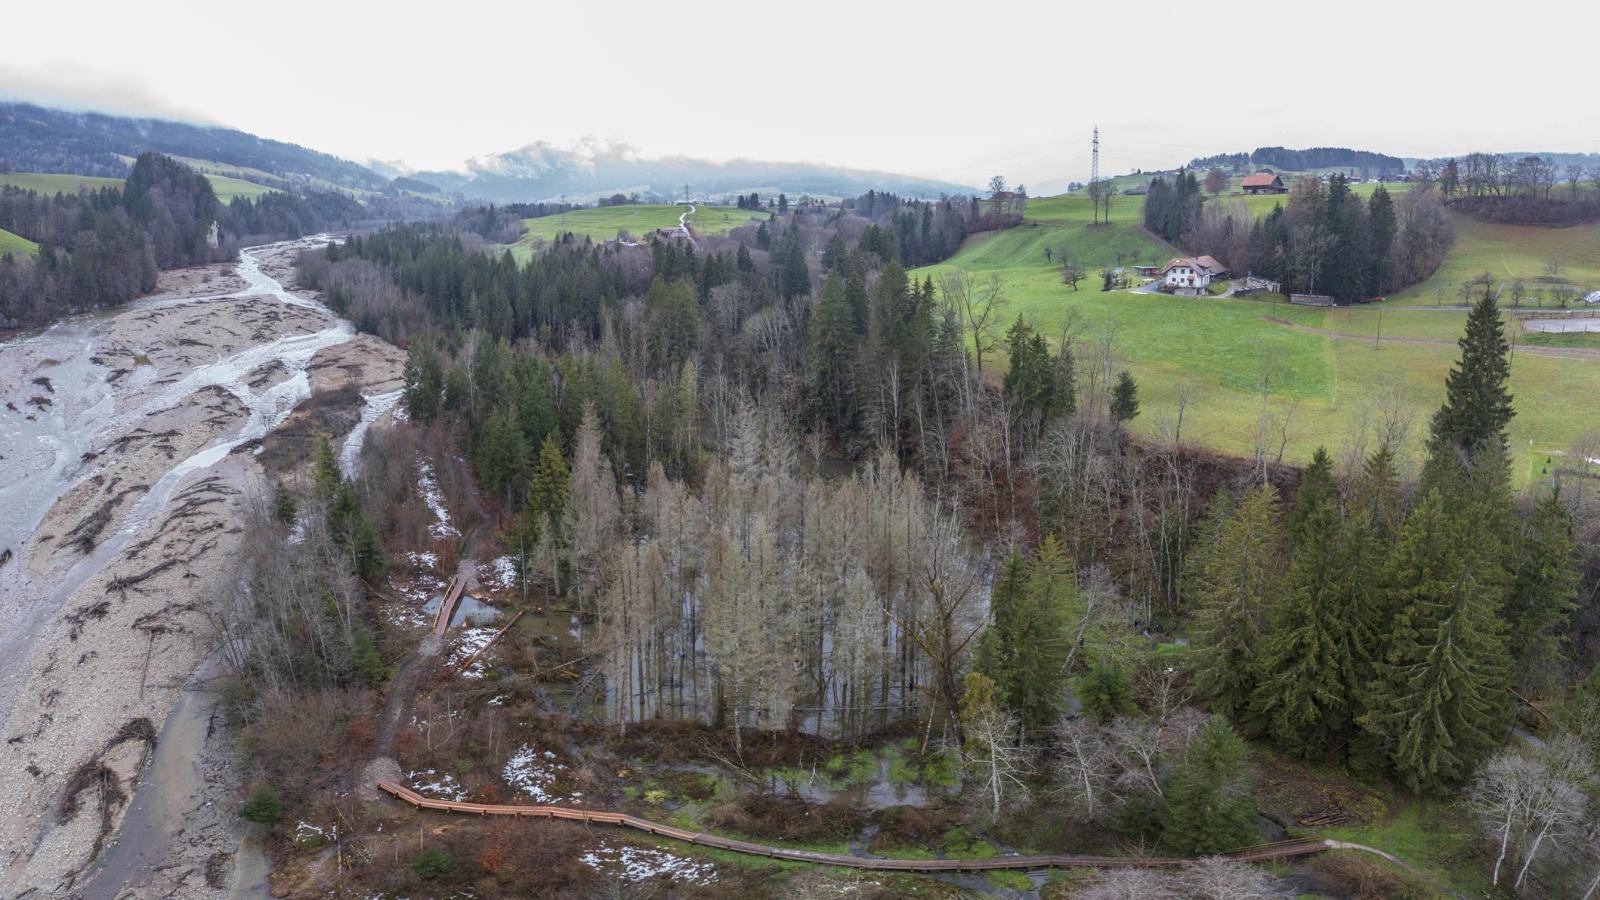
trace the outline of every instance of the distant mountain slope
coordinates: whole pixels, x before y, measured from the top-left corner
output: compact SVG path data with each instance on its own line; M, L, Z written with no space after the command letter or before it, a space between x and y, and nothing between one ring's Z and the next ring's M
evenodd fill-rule
M60 172L121 178L129 171L129 160L145 150L259 170L286 179L310 177L353 189L382 190L387 179L353 162L288 143L265 139L230 128L191 125L177 122L55 110L24 103L0 102L0 158L17 171Z
M517 150L470 161L465 171L417 172L413 176L448 192L459 192L469 198L499 202L537 202L565 198L572 202L585 202L616 193L637 193L647 198L663 199L680 196L686 183L694 196L748 193L835 196L854 196L873 189L914 197L936 197L942 194L970 193L973 188L955 183L877 171L848 169L810 163L774 162L742 159L720 162L685 157L643 158L625 146L585 146L569 151L540 141Z
M369 167L293 144L265 139L234 129L161 120L56 110L22 102L0 102L0 171L7 162L13 171L125 177L132 158L147 150L163 153L212 174L240 178L273 188L343 188L367 191L399 190L426 194L438 190L476 200L499 202L538 202L564 197L571 202L588 202L620 192L659 200L679 196L687 183L696 196L750 193L837 197L857 195L873 189L915 198L972 192L972 187L938 180L810 163L737 160L722 162L683 157L645 158L626 145L589 142L568 150L540 141L514 151L471 160L461 171L413 172L396 165L372 161Z

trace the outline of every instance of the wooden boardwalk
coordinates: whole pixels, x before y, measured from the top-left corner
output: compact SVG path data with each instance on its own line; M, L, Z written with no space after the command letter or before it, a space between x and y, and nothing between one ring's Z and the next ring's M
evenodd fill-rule
M378 788L420 809L467 814L561 819L586 823L614 825L713 848L769 858L882 871L941 872L971 872L995 870L1034 870L1081 867L1114 868L1137 867L1170 867L1193 861L1186 857L1118 857L1063 854L1005 856L977 859L931 859L919 860L863 857L801 850L752 843L674 827L622 813L552 806L479 804L429 799L393 782L380 781ZM1335 848L1336 842L1320 839L1300 839L1255 846L1221 854L1226 859L1243 862L1258 862L1311 855Z
M466 580L458 575L451 580L437 612L433 627L433 634L441 637L446 633L453 618L456 605L464 591Z

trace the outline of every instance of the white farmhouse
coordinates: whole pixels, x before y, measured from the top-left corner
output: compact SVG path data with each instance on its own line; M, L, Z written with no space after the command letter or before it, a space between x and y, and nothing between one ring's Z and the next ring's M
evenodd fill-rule
M1192 291L1203 292L1214 280L1226 276L1227 270L1222 264L1209 255L1190 258L1174 258L1161 271L1162 287L1167 290L1182 292Z

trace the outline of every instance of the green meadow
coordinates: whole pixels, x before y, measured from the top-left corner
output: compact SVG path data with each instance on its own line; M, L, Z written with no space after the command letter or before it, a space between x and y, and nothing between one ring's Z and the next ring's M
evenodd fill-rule
M1594 223L1561 228L1485 223L1460 215L1452 215L1456 238L1452 251L1432 278L1395 295L1390 302L1418 305L1461 304L1461 284L1485 272L1508 286L1508 292L1502 295L1502 305L1510 306L1509 285L1520 279L1540 299L1523 301L1523 307L1554 306L1550 290L1556 282L1567 282L1587 291L1600 289L1600 224ZM1553 276L1548 270L1553 261L1557 270Z
M0 258L9 253L20 255L32 255L38 250L37 244L29 240L0 228Z
M0 175L0 186L11 186L44 194L75 193L84 190L96 190L107 187L121 189L124 179L116 178L47 173L11 173ZM251 198L276 190L234 176L205 172L220 202L227 203L237 196Z
M219 200L226 204L236 197L244 197L252 200L264 194L277 192L277 189L271 188L235 177L208 173L206 176Z
M0 175L0 186L10 186L43 194L53 195L59 193L76 193L83 190L95 190L106 187L121 189L124 179L117 178L47 173L30 173L14 172Z
M1151 437L1174 425L1181 395L1187 395L1181 439L1230 453L1251 454L1256 445L1265 371L1267 408L1277 424L1268 442L1274 457L1281 441L1286 461L1304 462L1320 444L1336 451L1348 445L1361 423L1393 405L1410 414L1413 438L1420 438L1443 395L1444 379L1457 354L1453 343L1465 321L1465 310L1380 304L1325 310L1294 307L1277 297L1226 300L1100 290L1098 277L1085 277L1076 291L1061 282L1055 262L1045 257L1046 247L1057 260L1062 249L1092 272L1103 264L1155 264L1179 253L1141 228L1142 198L1118 196L1112 203L1111 224L1091 225L1091 204L1085 196L1071 195L1030 201L1026 222L1014 229L976 236L949 262L916 271L920 277L956 267L982 279L996 273L1005 287L1000 332L1020 315L1054 341L1070 321L1080 347L1111 339L1119 367L1127 367L1139 382L1142 413L1133 423L1135 431ZM1549 451L1560 450L1598 423L1572 414L1574 399L1600 396L1600 361L1517 353L1511 370L1517 415L1510 427L1519 484L1537 477ZM1540 259L1572 229L1538 229L1504 250L1507 258ZM1486 238L1471 229L1444 267L1471 270Z
M523 220L525 230L522 238L511 247L517 258L527 258L536 242L552 240L561 233L570 232L581 238L588 238L596 242L616 238L623 229L636 239L641 239L657 228L675 228L687 207L674 205L625 205L579 209L566 213ZM754 219L750 212L733 207L697 205L696 210L688 219L690 226L699 234L723 234Z

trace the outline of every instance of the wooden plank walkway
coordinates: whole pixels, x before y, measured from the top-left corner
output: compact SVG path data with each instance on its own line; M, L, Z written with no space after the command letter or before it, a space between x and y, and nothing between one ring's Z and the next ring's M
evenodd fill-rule
M453 617L456 605L464 590L466 580L458 575L451 580L437 613L432 632L437 636L442 637L447 630Z
M1117 857L1063 854L994 857L981 859L933 859L919 860L874 858L807 851L757 844L679 828L621 813L552 806L480 804L429 799L393 782L381 781L377 787L416 808L466 814L548 818L619 826L713 848L770 858L882 871L944 872L956 871L1025 870L1083 867L1114 868L1137 867L1170 867L1193 861L1186 857ZM1335 842L1321 839L1300 839L1261 845L1221 854L1224 858L1244 862L1258 862L1310 855L1335 848Z

